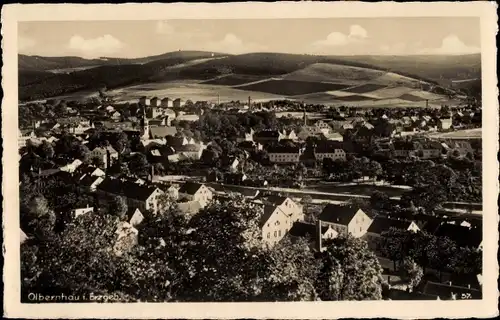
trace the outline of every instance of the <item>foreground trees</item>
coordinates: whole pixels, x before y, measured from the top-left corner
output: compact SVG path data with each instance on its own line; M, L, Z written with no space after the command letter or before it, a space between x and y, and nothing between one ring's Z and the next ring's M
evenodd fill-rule
M322 253L320 259L322 266L316 283L319 297L323 300L377 300L382 299L382 269L377 258L373 252L368 249L367 243L362 240L350 237L334 239L326 251Z
M61 232L49 231L49 237L27 241L22 248L22 283L23 293L32 292L50 293L63 292L74 294L117 294L122 301L278 301L357 300L381 299L381 268L375 256L369 251L365 242L358 239L348 238L336 239L323 254L315 252L306 241L285 238L273 247L269 247L262 241L260 228L262 208L240 198L216 201L192 217L179 212L176 204L166 199L163 203L164 210L156 215L149 214L138 228L137 244L117 256L115 249L119 236L117 232L123 224L118 216L109 214L88 214L77 217ZM36 210L39 215L46 216L43 203L42 199Z

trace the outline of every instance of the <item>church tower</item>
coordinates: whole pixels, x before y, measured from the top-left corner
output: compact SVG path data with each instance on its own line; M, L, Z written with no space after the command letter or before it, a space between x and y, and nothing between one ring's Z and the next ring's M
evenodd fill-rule
M303 112L303 116L304 126L307 126L307 117L305 105L306 104L302 103Z
M140 130L141 140L147 140L149 137L149 122L146 115L146 108L147 107L143 106L142 111L142 113L140 121Z

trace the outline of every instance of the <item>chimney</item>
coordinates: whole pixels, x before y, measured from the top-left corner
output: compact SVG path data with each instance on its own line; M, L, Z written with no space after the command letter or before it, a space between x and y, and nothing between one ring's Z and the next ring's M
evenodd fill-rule
M218 94L217 97L217 104L220 105L220 94Z
M249 95L248 100L248 107L251 108L251 98Z
M426 101L426 108L430 107L429 106L428 104L429 100L428 99L424 100Z

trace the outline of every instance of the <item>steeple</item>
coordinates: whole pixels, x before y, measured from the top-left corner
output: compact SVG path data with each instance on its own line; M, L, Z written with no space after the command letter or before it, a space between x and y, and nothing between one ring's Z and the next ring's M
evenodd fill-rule
M302 103L303 113L304 126L307 126L307 117L305 105L306 104Z
M149 123L146 114L146 108L144 105L142 108L142 113L140 123L141 121L141 139L146 140L144 139L148 139L149 135Z

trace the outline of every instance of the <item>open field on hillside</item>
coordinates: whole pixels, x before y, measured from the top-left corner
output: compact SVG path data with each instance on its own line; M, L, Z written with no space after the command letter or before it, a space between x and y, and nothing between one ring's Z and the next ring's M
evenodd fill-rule
M276 117L278 118L287 117L301 119L303 118L303 112L276 112ZM306 112L307 118L310 119L323 119L325 116L321 113L310 112Z
M410 88L406 87L394 87L392 88L384 88L372 91L369 94L372 96L377 97L380 99L386 99L397 98L404 94L408 93L415 90L415 89Z
M425 99L432 100L440 100L444 98L443 96L433 93L425 91L419 90L414 90L416 91L411 91L407 94L409 94L413 96L419 97L425 100Z
M354 93L367 93L380 89L387 87L384 85L379 84L375 84L367 83L369 84L365 84L351 88L350 88L343 90L349 92Z
M290 73L285 76L284 79L301 81L322 82L332 82L351 83L355 84L359 81L368 81L376 78L384 74L384 71L338 64L319 63L315 63L304 68Z
M369 101L376 100L376 99L364 96L358 95L352 95L348 96L340 97L335 97L335 100L340 101L347 101L351 102L358 101L364 101L371 100Z
M246 86L239 86L238 89L263 92L287 96L293 96L306 94L310 93L321 92L332 90L339 90L347 87L346 85L329 83L310 82L304 81L282 80L268 80L270 81L261 82L253 84Z
M425 99L418 96L417 96L410 94L406 93L408 94L404 94L399 97L401 99L414 102L425 101Z
M257 76L241 75L227 75L229 76L224 76L203 82L204 84L219 85L232 86L246 84L255 81L262 80L262 77Z
M218 94L222 102L241 100L239 101L247 101L249 95L253 101L263 101L285 99L285 97L268 93L247 91L235 89L228 87L196 83L188 83L184 82L180 82L154 83L145 85L133 86L109 91L109 94L121 101L131 101L135 102L140 97L145 95L151 97L155 96L159 98L168 97L173 99L180 98L184 100L201 101L209 101L216 102Z

